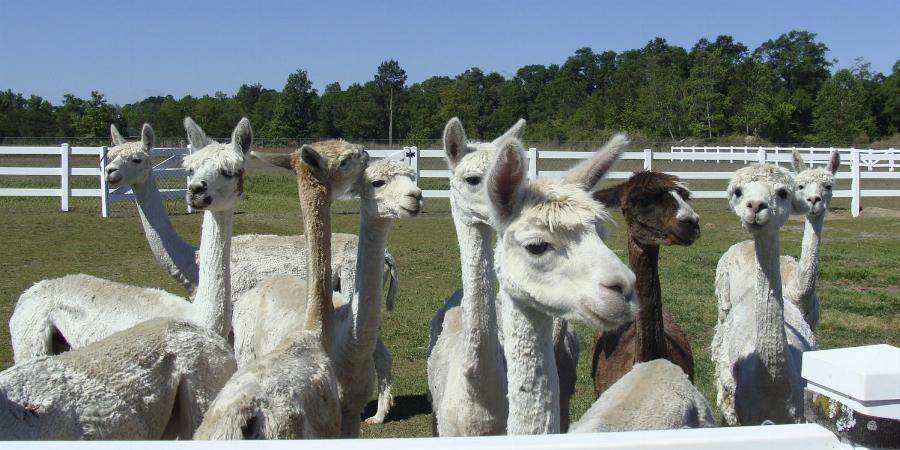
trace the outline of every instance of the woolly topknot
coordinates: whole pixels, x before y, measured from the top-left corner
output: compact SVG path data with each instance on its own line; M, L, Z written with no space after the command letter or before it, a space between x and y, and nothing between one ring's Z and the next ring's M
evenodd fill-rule
M131 158L136 156L145 157L150 157L142 142L138 141L136 142L130 142L113 147L108 150L107 157L107 161L111 161L116 158Z
M244 165L244 160L243 153L231 144L225 144L213 143L200 150L187 156L183 160L182 165L185 169L196 170L200 168L206 161L211 160L222 170L236 172L243 169Z
M392 178L399 176L404 176L415 179L415 172L410 166L403 162L386 158L369 163L365 171L366 177L371 180Z
M756 182L761 181L794 189L794 182L788 170L775 164L765 163L767 164L752 164L737 170L730 180L727 190L729 195L738 187L751 182Z
M592 198L591 194L574 185L564 184L550 180L538 179L526 187L523 203L523 216L535 221L547 227L551 232L556 230L569 231L586 226L592 226L609 220L609 215L603 205Z
M799 173L795 178L795 182L799 185L804 185L812 183L823 183L834 182L835 177L830 171L824 168L818 167L805 170Z

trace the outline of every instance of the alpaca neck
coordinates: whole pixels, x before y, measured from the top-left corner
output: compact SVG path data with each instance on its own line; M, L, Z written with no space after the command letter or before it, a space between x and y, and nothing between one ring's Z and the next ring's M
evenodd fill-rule
M821 236L824 220L824 213L812 217L807 216L802 242L802 247L798 267L798 271L787 287L787 296L792 299L799 300L798 304L802 305L804 312L814 296L816 285L820 250Z
M359 240L357 257L355 293L350 305L352 313L353 324L348 342L353 350L346 352L362 360L370 359L374 351L377 338L380 332L382 318L381 303L383 284L384 253L391 220L368 216L365 212L361 212L359 232Z
M331 284L332 275L331 266L331 242L330 205L328 189L324 186L312 183L299 183L300 201L303 214L307 253L307 311L305 329L319 333L325 351L330 351L332 336L334 329L334 311Z
M199 277L199 270L196 258L197 249L183 240L178 234L171 223L156 183L155 176L151 173L146 182L140 185L133 185L132 188L147 241L151 250L159 263L192 294L197 289Z
M513 435L552 434L560 432L560 389L553 345L553 320L550 316L526 306L501 291L504 302L503 313L504 329L506 333L504 349L507 365L509 416L507 422L507 433Z
M786 368L785 364L786 338L784 326L784 309L780 269L780 240L777 232L766 235L754 235L754 243L757 265L757 284L755 308L756 333L755 344L756 350L762 365L773 381L787 381Z
M200 260L199 281L193 305L195 312L195 319L197 323L206 326L223 336L227 336L231 330L231 307L230 257L233 220L233 211L205 211L202 226L202 231L199 254Z
M658 266L659 252L659 245L646 245L639 243L629 234L628 239L630 264L636 275L636 292L638 296L640 308L635 323L635 362L643 362L667 357L668 353L666 347Z

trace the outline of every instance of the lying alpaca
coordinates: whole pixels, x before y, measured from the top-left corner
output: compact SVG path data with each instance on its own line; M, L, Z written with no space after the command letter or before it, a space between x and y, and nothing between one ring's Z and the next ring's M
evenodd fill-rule
M236 369L235 361L225 340L205 329L187 321L157 318L142 323L75 350L55 356L32 359L0 373L0 440L21 439L67 440L86 439L190 439L212 400Z

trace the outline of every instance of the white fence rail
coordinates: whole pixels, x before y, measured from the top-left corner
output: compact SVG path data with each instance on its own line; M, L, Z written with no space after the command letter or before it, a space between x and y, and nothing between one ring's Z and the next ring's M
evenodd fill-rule
M0 156L59 156L59 167L32 167L28 166L0 167L0 176L50 176L59 177L59 187L49 188L0 188L0 196L25 196L60 197L61 210L68 211L71 197L100 197L102 217L108 217L110 204L114 202L132 200L134 196L129 186L122 186L110 191L106 181L107 147L73 147L68 144L63 144L58 147L0 147ZM156 148L151 151L151 157L158 162L153 169L155 178L187 177L187 172L180 168L181 159L192 151L188 148ZM71 183L72 176L99 177L99 188L73 189ZM97 167L72 167L72 156L97 156ZM160 194L164 199L184 197L186 189L161 189Z

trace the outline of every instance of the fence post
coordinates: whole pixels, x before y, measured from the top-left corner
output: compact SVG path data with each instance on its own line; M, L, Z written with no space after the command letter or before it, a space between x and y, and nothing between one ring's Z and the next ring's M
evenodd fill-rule
M648 148L643 150L644 161L643 162L643 168L648 171L652 170L652 162L653 154L652 149Z
M109 218L109 197L107 179L105 175L106 171L108 149L105 145L100 148L100 160L99 164L100 174L100 188L101 210L101 217L105 218Z
M895 162L894 158L895 154L895 150L894 148L890 148L887 153L889 169L889 172L894 172L895 166Z
M851 193L852 198L851 203L851 212L853 217L858 217L860 213L860 202L861 198L860 191L860 157L859 150L851 148L851 172L852 176Z
M193 213L193 210L190 204L190 202L186 201L186 205L187 213L189 214ZM189 156L192 152L192 146L193 145L189 144L187 146L188 154ZM186 189L189 184L190 182L190 176L186 176ZM183 156L182 159L183 161Z
M410 165L415 173L416 185L418 186L420 175L420 171L418 165L418 160L420 155L420 151L417 146L413 146L407 154L408 157L410 157Z
M61 180L60 185L61 207L61 211L69 211L69 205L71 194L71 187L70 183L71 173L70 160L71 152L71 148L69 144L65 143L61 145Z
M759 164L764 164L766 161L766 151L761 147L759 147L757 151L758 161Z
M538 171L537 167L538 161L538 150L535 148L529 148L528 151L529 164L528 169L528 175L531 180L537 179Z

